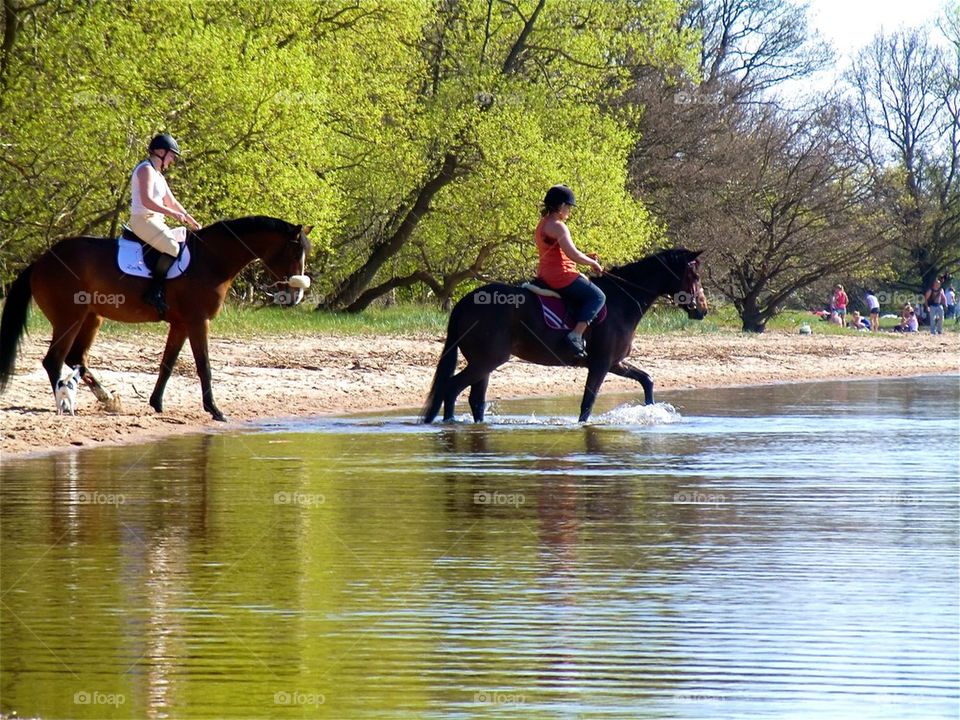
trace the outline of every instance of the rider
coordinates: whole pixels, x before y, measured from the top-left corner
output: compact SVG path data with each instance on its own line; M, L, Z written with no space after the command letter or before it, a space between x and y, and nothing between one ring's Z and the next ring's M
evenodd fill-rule
M598 260L579 251L574 244L570 233L565 222L570 216L571 208L576 205L573 191L565 185L555 185L548 190L545 196L540 220L535 231L535 238L539 256L538 276L549 287L559 293L564 300L576 306L576 325L566 337L566 341L575 356L583 358L586 354L582 336L588 325L599 313L605 302L604 293L586 277L576 270L578 264L590 266L599 274L604 271Z
M180 246L171 228L164 223L163 217L167 216L194 229L199 229L199 224L174 197L163 174L180 155L180 149L175 139L170 134L159 134L152 139L148 147L148 157L136 166L131 177L131 216L128 225L142 240L160 252L149 286L143 298L145 302L156 307L162 319L167 309L164 297L164 285L167 273L179 253Z

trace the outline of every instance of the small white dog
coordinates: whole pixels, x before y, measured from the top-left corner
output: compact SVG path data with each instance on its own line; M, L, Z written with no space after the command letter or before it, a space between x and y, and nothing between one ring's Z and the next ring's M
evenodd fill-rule
M57 407L57 414L61 415L68 411L71 416L75 415L75 406L77 393L81 376L81 371L78 366L70 374L63 377L57 381L55 395L55 399Z

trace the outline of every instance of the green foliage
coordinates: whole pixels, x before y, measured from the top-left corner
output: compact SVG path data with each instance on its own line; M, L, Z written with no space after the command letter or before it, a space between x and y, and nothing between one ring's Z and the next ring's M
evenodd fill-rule
M4 53L0 121L0 280L4 283L59 236L114 233L129 211L129 176L153 134L166 130L179 139L185 157L169 174L176 196L201 223L250 214L266 214L313 226L315 291L324 294L366 260L372 246L395 229L411 200L448 152L458 155L456 179L439 192L400 253L380 271L377 279L424 269L438 279L472 266L481 274L511 278L529 274L535 265L531 237L543 191L556 181L572 184L581 200L572 224L577 242L610 264L639 256L661 237L643 205L625 192L627 157L636 139L621 120L599 108L616 105L619 117L633 111L628 103L609 103L629 87L634 69L641 65L695 68L693 37L676 30L682 7L671 0L636 3L630 0L499 3L413 0L303 2L299 0L154 3L92 3L68 0L38 5L23 17L11 51Z

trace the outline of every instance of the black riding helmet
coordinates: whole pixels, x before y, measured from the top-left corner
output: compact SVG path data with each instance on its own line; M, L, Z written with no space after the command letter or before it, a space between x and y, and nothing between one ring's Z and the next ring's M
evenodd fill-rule
M148 152L152 153L157 150L161 149L170 151L179 157L181 154L179 146L175 139L170 134L161 134L154 137L151 141L148 147Z
M546 208L552 211L558 209L561 205L566 204L573 206L576 205L574 194L570 188L565 185L560 184L552 187L546 193L543 203Z

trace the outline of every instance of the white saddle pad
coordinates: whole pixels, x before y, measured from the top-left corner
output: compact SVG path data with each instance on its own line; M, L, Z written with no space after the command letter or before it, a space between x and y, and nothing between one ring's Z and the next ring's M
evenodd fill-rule
M140 243L120 238L118 242L118 253L117 260L120 271L131 276L150 278L151 274L143 259L143 247ZM185 247L179 258L173 264L167 274L167 279L172 279L178 277L189 267L190 255L189 247ZM185 236L185 228L174 228L174 233L178 230L184 230Z

